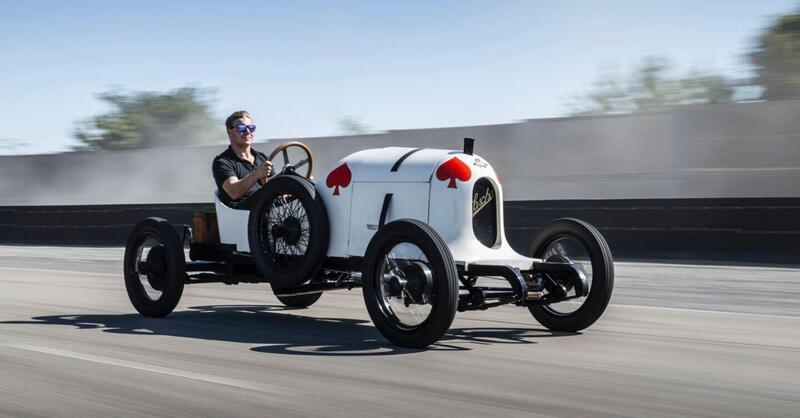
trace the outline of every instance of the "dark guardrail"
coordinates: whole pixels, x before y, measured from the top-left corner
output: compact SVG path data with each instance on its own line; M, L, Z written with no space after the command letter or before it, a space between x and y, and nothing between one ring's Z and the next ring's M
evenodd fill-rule
M505 203L506 229L511 245L516 248L525 247L528 238L548 220L560 217L572 217L586 220L600 229L617 259L679 259L755 263L800 264L798 253L800 246L800 198L716 198L712 199L668 199L574 200L511 202Z
M213 204L146 204L142 205L92 205L70 206L0 206L0 244L54 245L103 245L124 246L131 228L140 220L149 217L162 217L177 225L191 225L193 212L214 212Z
M505 225L508 238L513 247L522 252L530 238L547 221L561 217L573 217L583 219L598 227L608 241L616 259L695 260L700 259L714 261L800 265L800 198L716 198L712 199L661 199L514 201L505 202ZM193 212L213 212L213 204L177 204L62 206L0 206L0 243L38 245L124 245L129 230L141 219L152 216L165 218L177 225L191 225Z

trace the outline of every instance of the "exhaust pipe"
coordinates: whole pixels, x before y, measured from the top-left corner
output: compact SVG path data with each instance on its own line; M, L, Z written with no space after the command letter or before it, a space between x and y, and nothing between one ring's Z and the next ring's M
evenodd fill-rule
M468 155L473 155L474 149L474 145L475 139L471 138L464 138L464 145L463 152Z

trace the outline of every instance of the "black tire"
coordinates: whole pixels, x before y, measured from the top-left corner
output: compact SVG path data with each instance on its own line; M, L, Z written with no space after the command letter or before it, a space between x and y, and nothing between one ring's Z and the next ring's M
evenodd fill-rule
M375 234L369 244L365 255L362 276L363 294L368 312L377 329L389 341L399 346L422 348L434 343L446 333L453 321L458 305L459 280L456 267L448 247L441 237L428 225L417 220L405 219L388 223ZM391 296L386 293L392 291L389 276L398 269L416 269L423 273L424 281L403 274L403 280L409 279L396 294ZM412 244L423 253L427 261L410 261L388 256L400 244ZM410 324L401 319L401 315L391 305L400 302L407 308L413 305L411 312L418 307L424 311L425 319L414 317L419 323ZM415 298L422 303L407 303ZM413 287L416 296L407 290ZM394 268L387 263L394 263Z
M296 287L312 278L319 270L327 253L329 242L329 227L327 211L321 197L316 192L311 182L297 175L281 175L271 178L265 187L258 192L255 203L252 207L248 224L248 239L253 260L260 273L272 284L281 288Z
M551 331L576 332L586 328L595 322L602 315L610 300L614 283L614 271L612 254L608 245L602 235L594 227L587 223L576 219L565 218L552 221L545 225L531 240L525 254L531 257L544 259L545 253L551 245L561 240L571 240L583 246L591 261L591 281L588 295L581 306L573 312L565 313L558 312L548 305L530 305L529 310L536 320ZM564 257L569 258L569 254L559 254L548 258L554 261L563 261Z
M317 293L305 294L301 295L291 296L284 296L275 294L276 298L283 304L288 307L295 308L305 308L310 306L317 302L322 296L322 291Z
M126 289L130 300L136 310L145 317L163 317L172 312L181 298L186 279L184 251L182 241L173 226L166 220L159 218L148 218L135 225L127 240L124 261L124 276Z

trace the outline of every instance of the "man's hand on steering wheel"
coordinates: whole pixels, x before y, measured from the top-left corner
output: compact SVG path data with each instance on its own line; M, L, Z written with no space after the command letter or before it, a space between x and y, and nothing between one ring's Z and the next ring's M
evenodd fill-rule
M264 179L268 178L271 174L273 169L273 163L270 161L266 161L254 169L258 178Z

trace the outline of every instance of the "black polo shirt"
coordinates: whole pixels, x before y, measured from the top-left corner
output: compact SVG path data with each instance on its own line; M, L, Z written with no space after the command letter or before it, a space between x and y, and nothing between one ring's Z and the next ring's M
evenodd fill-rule
M232 199L225 191L222 186L223 182L232 176L242 179L249 174L254 171L257 166L268 160L266 155L251 148L251 152L255 158L253 163L236 155L229 146L225 151L214 158L212 165L212 169L219 194L220 199L226 206L233 207L238 207L245 200L263 186L263 180L259 180L247 193L238 199Z

